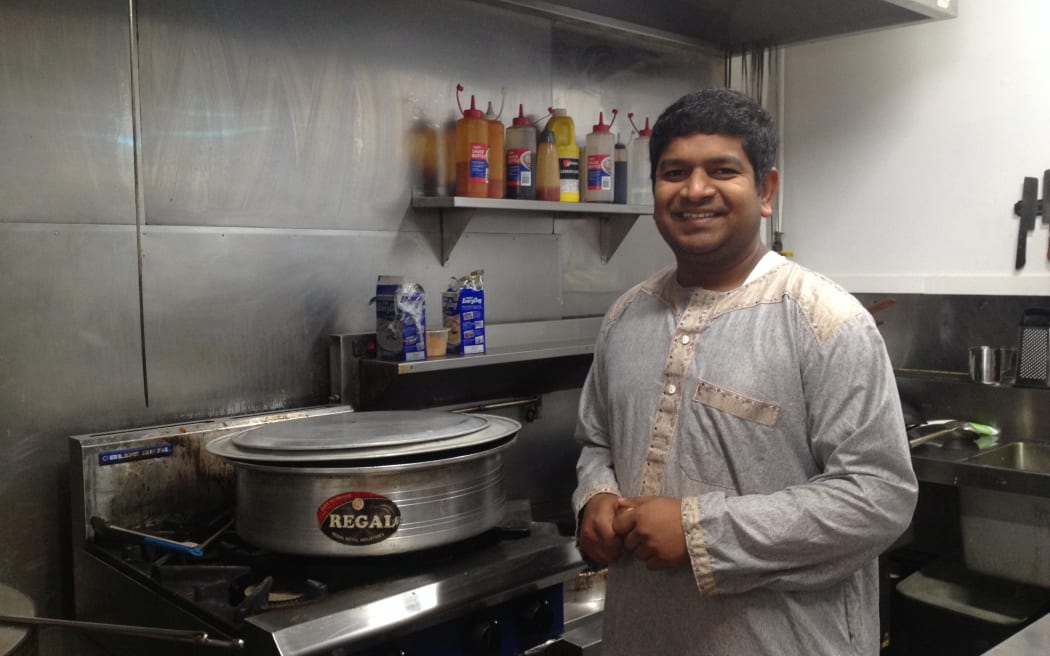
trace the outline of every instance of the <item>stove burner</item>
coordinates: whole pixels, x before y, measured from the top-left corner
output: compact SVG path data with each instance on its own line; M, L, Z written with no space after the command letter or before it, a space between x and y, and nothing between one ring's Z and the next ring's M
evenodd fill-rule
M303 606L351 588L423 574L457 561L468 554L489 549L503 541L523 539L531 535L531 521L509 513L502 524L483 533L455 542L405 553L341 558L281 554L258 548L242 540L234 528L224 527L213 533L199 555L162 547L131 535L100 532L96 537L96 546L126 567L140 572L159 587L192 604L194 608L225 623L226 629L235 632L250 616L270 610ZM187 535L191 541L213 530L218 520L195 523L195 529L187 529L177 517L166 521L166 535Z
M284 578L276 579L272 576L266 576L261 580L243 585L243 600L238 604L234 614L238 622L250 615L268 609L298 606L324 597L327 593L327 586L323 583L307 578Z

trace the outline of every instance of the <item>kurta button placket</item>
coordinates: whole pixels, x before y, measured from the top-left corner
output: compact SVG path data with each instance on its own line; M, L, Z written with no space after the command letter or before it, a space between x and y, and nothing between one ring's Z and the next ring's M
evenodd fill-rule
M693 337L703 325L712 309L706 306L705 299L691 295L677 321L676 334L671 336L667 360L664 371L664 396L659 400L639 491L641 495L658 495L662 486L663 476L677 424L677 418L682 400L679 387L687 383L686 376L696 348Z

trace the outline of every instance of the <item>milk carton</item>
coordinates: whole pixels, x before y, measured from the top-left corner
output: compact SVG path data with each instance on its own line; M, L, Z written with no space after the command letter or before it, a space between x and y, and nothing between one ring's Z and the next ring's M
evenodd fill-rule
M485 353L484 291L482 287L482 271L475 271L469 276L461 279L453 278L442 296L443 325L449 330L447 351L454 354L478 354Z
M426 360L425 320L425 294L423 288L416 283L406 282L399 276L379 275L377 284L376 296L372 299L376 307L376 327L377 357L382 360L405 361Z

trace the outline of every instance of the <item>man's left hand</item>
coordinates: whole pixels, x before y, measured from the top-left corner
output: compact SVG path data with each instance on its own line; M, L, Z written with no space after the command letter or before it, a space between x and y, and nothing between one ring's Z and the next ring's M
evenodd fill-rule
M689 562L681 516L681 500L677 498L649 496L618 500L612 529L624 539L624 547L638 559L644 561L648 569L654 570L675 568L685 565Z

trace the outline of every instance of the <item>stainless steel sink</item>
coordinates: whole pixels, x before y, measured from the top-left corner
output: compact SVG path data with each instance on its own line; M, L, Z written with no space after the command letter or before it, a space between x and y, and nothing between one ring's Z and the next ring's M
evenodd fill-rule
M964 460L967 463L1034 473L1050 474L1050 444L1031 442L1011 442Z
M1004 442L989 450L954 459L928 456L921 452L922 446L912 451L913 464L919 480L957 486L959 493L959 515L961 527L963 559L967 569L1001 579L1050 588L1050 537L1050 441L1022 441Z

